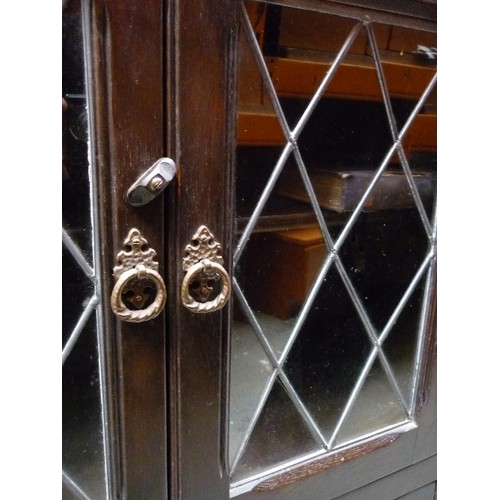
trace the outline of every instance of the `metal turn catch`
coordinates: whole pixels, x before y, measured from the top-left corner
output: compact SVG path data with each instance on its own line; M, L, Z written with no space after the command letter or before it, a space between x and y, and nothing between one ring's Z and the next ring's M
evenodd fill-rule
M154 318L162 311L167 298L167 294L164 282L158 272L158 263L153 260L156 255L156 251L148 246L147 240L143 237L138 229L133 228L129 232L127 237L124 241L123 250L118 253L116 258L118 265L114 267L114 274L116 281L111 297L111 306L115 315L122 320L128 322L144 322Z
M215 240L214 236L206 226L200 226L193 237L193 243L186 246L186 255L183 260L183 269L186 273L182 284L181 295L183 305L194 313L209 313L221 309L226 304L231 292L231 281L223 266L224 262L221 254L221 245ZM216 288L219 289L218 294Z
M129 189L127 193L127 199L130 204L135 207L143 206L148 203L161 193L175 176L177 169L175 162L169 158L161 158L155 163L143 174L139 178Z

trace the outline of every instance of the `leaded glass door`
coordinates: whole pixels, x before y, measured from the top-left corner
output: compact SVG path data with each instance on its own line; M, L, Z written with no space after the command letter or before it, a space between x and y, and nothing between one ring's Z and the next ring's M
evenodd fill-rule
M105 390L103 366L104 360L101 291L101 278L98 230L95 206L92 202L95 198L95 172L90 161L88 119L89 115L85 42L85 30L87 26L80 2L67 2L63 11L63 79L62 83L63 141L62 188L63 202L62 210L63 274L63 311L62 324L63 340L62 363L62 433L63 445L62 456L63 498L85 497L96 498L106 498L109 486L107 478L110 458L109 439L106 424L108 415Z
M165 154L164 146L163 3L158 1L136 2L65 0L62 5L63 141L62 219L63 229L63 274L62 433L63 499L167 498L167 470L166 333L164 313L145 323L132 323L119 319L112 311L112 294L115 289L117 258L131 229L138 228L146 241L141 241L142 250L155 250L159 276L165 276L163 196L138 209L127 203L126 193L138 176ZM140 311L149 304L129 303L128 307ZM144 286L145 295L158 292Z
M276 491L311 473L333 466L385 446L395 436L417 428L429 354L436 252L435 200L436 188L436 37L433 23L323 3L312 7L306 2L242 2L239 39L238 114L236 160L236 196L229 427L229 471L232 496L251 491ZM339 490L323 491L324 499L343 492Z

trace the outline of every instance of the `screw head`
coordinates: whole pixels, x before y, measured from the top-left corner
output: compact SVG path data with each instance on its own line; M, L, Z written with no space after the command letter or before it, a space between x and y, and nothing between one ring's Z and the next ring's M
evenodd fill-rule
M163 178L159 176L154 176L151 180L148 185L148 186L152 191L156 191L160 190L163 186L164 182Z

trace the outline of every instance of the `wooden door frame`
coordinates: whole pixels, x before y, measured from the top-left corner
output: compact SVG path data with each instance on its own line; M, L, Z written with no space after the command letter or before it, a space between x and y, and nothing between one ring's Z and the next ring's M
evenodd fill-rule
M129 323L118 320L111 312L110 297L114 285L113 268L116 264L116 255L122 248L124 239L131 228L137 227L157 254L160 275L165 276L163 195L141 208L131 207L126 200L126 192L138 176L164 155L164 110L163 51L164 21L162 0L121 1L117 0L96 0L88 3L89 17L90 104L91 142L97 175L98 220L102 271L105 342L105 376L108 436L107 451L109 459L109 491L112 498L167 498L167 449L166 342L164 313L146 323ZM173 293L167 282L168 295Z
M234 80L237 1L176 0L168 2L167 69L167 135L168 153L178 163L177 187L167 203L167 229L168 281L175 285L168 313L169 334L171 467L170 486L171 498L199 499L220 499L228 497L229 483L226 452L227 382L229 345L228 341L229 307L210 314L195 314L183 307L180 295L183 278L182 258L197 229L202 225L207 226L222 245L225 268L230 272L232 267L233 159L235 126L234 105L235 101Z

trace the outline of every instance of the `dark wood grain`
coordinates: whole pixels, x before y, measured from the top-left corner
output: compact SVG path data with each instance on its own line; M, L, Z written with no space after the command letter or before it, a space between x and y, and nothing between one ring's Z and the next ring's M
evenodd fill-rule
M147 0L140 2L94 1L91 7L92 57L92 76L95 162L99 174L97 202L100 210L101 250L103 282L104 325L106 334L108 396L112 428L110 449L113 463L113 494L115 498L166 498L166 406L165 331L163 314L148 323L131 324L118 321L111 313L109 300L114 282L112 275L116 254L122 247L124 238L132 227L138 228L158 254L160 275L164 275L163 248L163 206L161 197L142 208L132 208L126 201L126 191L139 175L163 154L163 5L161 0Z
M281 474L275 476L258 484L253 491L267 491L272 490L286 486L306 477L320 473L335 466L346 463L361 456L374 452L393 443L399 435L397 434L391 434L381 438L377 438L365 443L332 454L327 457L316 460L308 464L296 467Z
M237 1L183 0L169 4L169 24L175 31L168 40L170 50L166 84L170 90L169 103L175 107L175 114L168 112L168 147L179 168L176 188L168 208L168 239L169 279L175 286L169 308L170 353L171 437L172 463L171 498L219 500L228 496L229 484L225 461L226 380L228 347L227 332L228 307L215 313L195 314L185 309L179 297L183 278L182 261L185 248L200 225L206 225L222 245L225 267L231 275L232 160L235 130L234 81L234 50Z

